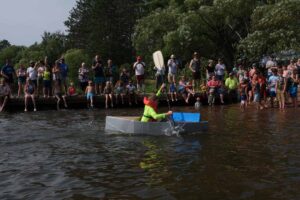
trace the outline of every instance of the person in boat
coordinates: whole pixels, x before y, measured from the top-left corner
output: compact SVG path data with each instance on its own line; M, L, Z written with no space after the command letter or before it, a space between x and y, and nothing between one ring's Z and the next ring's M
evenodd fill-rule
M172 111L168 111L167 113L163 113L159 114L157 112L158 101L158 97L161 95L161 91L165 86L165 84L162 84L162 85L156 94L155 93L150 95L150 97L144 97L144 99L143 101L145 105L144 112L141 121L144 122L154 122L158 120L164 119L168 116L172 115Z

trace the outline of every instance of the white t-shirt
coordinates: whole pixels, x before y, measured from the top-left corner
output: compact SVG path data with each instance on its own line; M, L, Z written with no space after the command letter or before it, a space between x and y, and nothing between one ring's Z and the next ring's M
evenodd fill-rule
M134 63L135 69L135 75L144 75L144 71L145 63L143 62L136 62Z
M215 67L216 75L223 76L225 73L225 65L224 64L220 64L218 63Z
M173 59L169 59L167 64L168 68L168 74L175 75L176 75L177 69L177 65L178 65L177 61Z
M27 68L27 72L29 76L29 79L32 80L37 80L37 72L34 67L31 67L31 66Z

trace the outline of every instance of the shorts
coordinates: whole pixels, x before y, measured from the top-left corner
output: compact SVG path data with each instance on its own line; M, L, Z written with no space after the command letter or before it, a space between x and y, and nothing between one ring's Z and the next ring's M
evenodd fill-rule
M44 80L43 83L44 87L48 89L51 87L51 81L49 80Z
M200 80L201 76L200 72L193 72L193 79L196 80Z
M294 98L297 97L297 86L293 86L291 87L290 87L289 91L290 97Z
M260 102L260 94L259 93L255 93L254 96L254 100L253 98L254 102Z
M283 91L277 90L277 94L276 92L277 96L276 96L278 101L281 102L285 100L285 91Z
M105 77L95 77L94 80L95 84L100 84L105 83Z
M216 75L217 80L222 81L223 81L224 77L224 75Z
M240 97L241 101L246 101L247 100L247 96L245 95L241 95Z
M138 82L140 82L144 80L144 75L136 75L136 78Z
M14 80L12 75L8 75L7 74L8 78L5 78L5 81L10 84L11 84L15 81Z
M168 79L170 82L174 80L175 80L175 74L169 73L168 74Z
M185 88L180 88L179 87L178 92L182 94L186 93L186 92Z
M88 92L86 98L87 96L87 100L89 100L93 98L94 94L92 92Z
M106 77L106 81L114 82L113 81L113 77L111 75L110 77Z
M35 86L36 88L37 86L37 80L31 80L32 82Z
M27 83L26 82L26 76L19 76L18 79L18 83L23 84Z
M272 97L276 97L276 92L274 91L269 91L269 96Z

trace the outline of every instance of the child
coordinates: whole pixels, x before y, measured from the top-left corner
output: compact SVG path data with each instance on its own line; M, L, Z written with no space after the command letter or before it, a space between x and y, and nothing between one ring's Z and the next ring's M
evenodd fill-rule
M72 82L70 82L70 86L68 88L68 96L77 96L76 89L74 86L74 83Z
M276 83L276 90L277 98L279 105L279 109L284 109L285 107L285 98L286 84L286 80L283 76L283 71L284 70L280 69L278 71L278 81Z
M1 79L0 86L0 112L2 112L4 108L11 93L11 91L9 85L7 84L6 83L5 79Z
M136 105L137 103L136 88L134 84L133 85L132 81L129 81L128 85L126 87L128 95L129 104L131 107L132 103L132 99L134 98L135 100Z
M112 83L111 81L107 81L106 84L105 88L104 86L105 101L105 107L108 108L108 102L110 99L111 105L112 108L113 106L113 90Z
M49 98L50 94L51 86L51 73L49 67L46 67L44 72L43 73L43 87L44 85L43 90L44 98L48 97L46 98Z
M240 106L240 107L242 110L246 110L245 109L247 105L248 94L247 92L248 84L246 79L244 79L243 81L242 79L242 84L241 82L239 86L240 96L241 101Z
M186 103L190 102L189 101L190 95L192 94L188 93L187 88L187 86L185 81L185 77L183 75L180 79L178 87L178 91L182 96Z
M35 96L35 92L36 88L34 83L28 78L27 77L26 83L24 88L25 100L24 98L25 102L25 107L24 111L27 112L28 100L28 98L31 98L34 106L34 111L37 111L36 107Z
M60 81L55 81L54 88L54 93L57 100L57 110L60 110L59 106L60 104L61 99L63 99L64 104L65 108L67 108L66 95L63 95L62 92L61 85Z
M217 80L215 75L214 74L209 82L208 80L207 87L209 93L208 96L208 103L211 107L214 104L215 100L215 96L217 89L220 85L220 81Z
M198 97L197 96L196 101L194 106L196 110L199 110L201 106L200 98Z
M176 85L175 81L172 81L169 87L169 91L171 98L171 99L173 102L175 98L176 101L178 101L177 97L177 93L176 90L177 92Z
M92 81L88 81L88 86L86 88L85 93L87 98L88 104L88 108L93 108L94 106L93 102L94 94L94 88L93 83Z
M258 109L261 109L262 111L263 107L261 103L261 88L260 84L258 80L258 75L256 74L254 74L252 78L251 85L252 83L252 88L254 96L253 101L256 105L257 110Z
M116 104L118 104L119 98L120 95L121 97L122 104L124 104L124 94L125 96L124 92L124 88L123 83L120 79L119 82L118 80L115 86L115 92Z
M274 100L276 96L276 83L278 82L277 69L273 69L272 72L273 75L270 76L268 80L269 88L269 94L271 99L270 100L272 109L274 106Z

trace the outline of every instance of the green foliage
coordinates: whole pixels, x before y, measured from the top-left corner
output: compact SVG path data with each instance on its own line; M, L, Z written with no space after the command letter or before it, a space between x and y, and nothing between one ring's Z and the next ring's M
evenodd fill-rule
M87 66L91 66L91 60L84 50L78 49L71 49L67 51L64 56L65 60L65 61L68 65L69 69L69 79L75 83L78 83L78 70L83 62L85 62Z
M8 47L11 46L11 45L8 40L1 40L0 43L0 51L3 49Z
M12 64L14 64L18 62L18 55L23 49L23 47L17 46L16 46L12 45L14 46L9 46L5 48L0 51L0 66L3 66L5 64L6 60L6 59L10 59Z
M251 27L252 29L251 33L245 38L241 42L239 45L239 50L245 52L250 59L255 59L259 58L263 54L268 54L284 50L288 50L292 49L300 51L300 35L298 30L300 25L299 18L300 20L300 5L298 0L288 0L286 1L280 1L274 4L268 5L258 6L254 11L252 15Z

